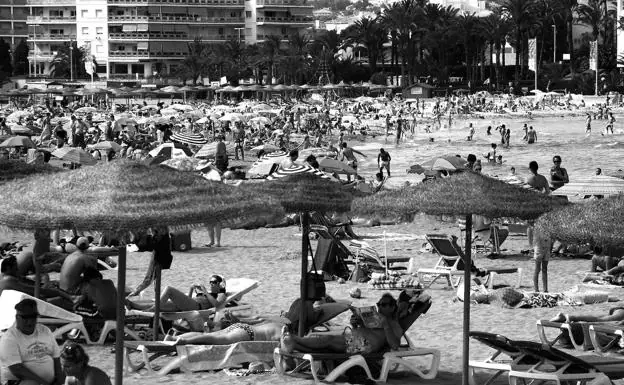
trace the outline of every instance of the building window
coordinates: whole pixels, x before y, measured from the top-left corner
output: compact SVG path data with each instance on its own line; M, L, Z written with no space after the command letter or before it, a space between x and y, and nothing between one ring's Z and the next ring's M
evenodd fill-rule
M103 27L96 27L96 35L100 36L103 35L104 31L103 32Z
M63 11L57 10L50 10L49 12L49 16L52 17L63 17Z
M100 18L102 18L103 10L101 9L96 9L95 13L95 17L99 19Z
M235 18L240 16L240 13L238 12L231 12L230 15L231 18Z
M219 27L218 32L219 35L223 35L224 33L224 28L220 28Z
M281 28L281 31L282 35L287 35L288 33L288 29L286 27L282 27L284 28Z
M81 18L87 18L88 16L88 10L84 9L82 10L81 11Z
M82 27L82 35L88 36L89 34L89 27Z
M246 11L246 18L252 18L252 12L250 11Z

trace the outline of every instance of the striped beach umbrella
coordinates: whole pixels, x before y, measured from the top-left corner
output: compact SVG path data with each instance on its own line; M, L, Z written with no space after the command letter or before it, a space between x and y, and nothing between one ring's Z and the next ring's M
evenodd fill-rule
M183 157L190 157L193 155L191 151L188 147L184 145L179 143L174 143L168 142L162 144L149 152L149 155L153 157L161 156L167 159Z
M308 165L300 165L296 164L291 167L287 168L281 168L273 173L267 177L267 181L276 180L290 177L300 175L305 175L310 174L322 179L331 180L329 176L322 172Z
M175 133L170 137L173 141L190 145L200 146L206 144L207 140L201 135L197 133L192 133L182 132L180 133Z
M115 142L111 141L101 141L103 142L99 142L92 146L93 149L98 150L111 150L116 152L120 152L122 148L122 146Z
M83 150L79 148L73 147L63 147L57 149L52 152L52 156L54 156L65 161L76 163L84 165L94 165L98 162L90 154Z
M275 164L279 164L288 158L288 153L283 151L278 151L268 154L264 155L252 164L250 168L247 173L251 175L257 175L261 176L269 174Z

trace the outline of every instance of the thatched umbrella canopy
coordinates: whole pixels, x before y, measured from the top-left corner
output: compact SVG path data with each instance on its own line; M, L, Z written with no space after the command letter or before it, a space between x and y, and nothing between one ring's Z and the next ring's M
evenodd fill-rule
M37 174L46 174L67 171L66 169L55 167L45 163L43 164L30 164L23 161L0 161L0 184L23 178Z
M588 243L592 245L599 245L604 248L611 247L624 247L624 210L624 193L603 199L598 199L585 203L572 204L558 210L554 210L540 217L536 223L536 230L550 235L553 239L557 239L565 243Z
M398 190L379 193L372 196L354 199L351 211L361 215L374 215L402 217L420 212L432 214L466 215L466 234L471 234L472 214L478 214L493 218L500 217L513 217L521 219L536 219L542 214L564 204L564 201L520 187L511 185L477 173L467 172ZM468 385L469 334L470 322L470 301L464 300L463 342L463 384ZM464 274L464 298L470 298L471 236L466 236L465 252L466 256Z
M266 182L253 185L258 188L258 194L275 197L286 212L300 212L302 236L301 283L300 287L301 301L301 311L299 323L299 334L303 335L307 319L304 302L308 297L308 290L307 275L308 271L309 229L308 215L310 211L331 212L349 212L353 195L340 183L334 181L325 174L309 166L296 165L290 168L278 170L269 176Z
M154 168L135 162L121 160L102 164L88 169L80 169L68 172L61 178L32 177L4 185L3 198L0 204L0 225L16 229L33 229L74 226L83 230L98 230L125 231L164 226L197 226L206 224L227 223L234 220L265 214L273 214L281 209L270 196L261 197L250 189L212 183L190 173L183 173L163 168ZM125 287L126 248L122 247L119 252L118 271L118 303L116 341L116 362L115 385L122 385L124 320L125 316L123 291ZM159 301L156 300L155 322L158 321ZM160 296L158 281L155 295ZM94 178L93 175L105 175L105 178ZM67 197L73 198L69 203Z

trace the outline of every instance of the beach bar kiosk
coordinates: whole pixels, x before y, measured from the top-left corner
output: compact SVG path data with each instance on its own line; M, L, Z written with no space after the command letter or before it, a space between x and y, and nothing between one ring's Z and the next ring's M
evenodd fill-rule
M410 99L431 98L434 87L430 85L422 83L415 83L408 86L402 91L403 97L405 100Z

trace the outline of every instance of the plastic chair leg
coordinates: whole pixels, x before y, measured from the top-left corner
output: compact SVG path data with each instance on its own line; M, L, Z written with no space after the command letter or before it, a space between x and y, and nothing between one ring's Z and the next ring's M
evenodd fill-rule
M325 377L324 382L334 382L337 378L343 374L349 369L355 366L359 366L363 368L367 375L369 379L374 380L369 367L366 362L365 358L360 354L349 357L349 359L339 365L335 368Z

